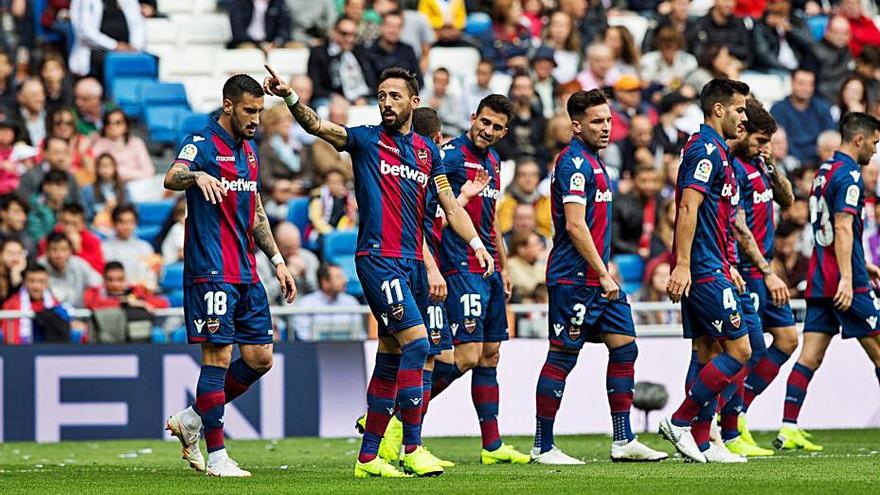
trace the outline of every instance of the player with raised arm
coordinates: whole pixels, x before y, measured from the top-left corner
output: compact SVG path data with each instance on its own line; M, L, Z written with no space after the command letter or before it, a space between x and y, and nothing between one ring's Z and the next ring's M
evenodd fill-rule
M773 254L775 223L774 201L784 208L788 208L794 200L791 184L782 172L775 169L770 152L770 140L777 129L776 122L756 99L748 98L744 134L732 145L733 163L739 189L740 200L733 231L739 246L739 267L746 284L748 299L743 300L744 313L749 314L746 305L752 306L759 316L761 328L756 334L750 330L752 353L742 390L721 410L722 436L727 448L734 453L747 456L764 456L773 454L772 450L758 447L746 426L745 415L753 400L767 388L797 346L798 340L793 313L788 301L789 293L785 284L772 270L770 264ZM765 331L773 336L773 344L767 349L763 335Z
M500 194L500 159L493 146L506 135L508 122L513 117L513 106L506 96L494 94L482 99L471 117L471 128L442 147L444 154L443 162L454 194L466 211L501 272L485 277L473 249L459 238L448 233L442 235L439 256L441 270L448 284L447 314L455 348L452 354L440 355L435 364L432 397L436 397L453 382L472 370L471 394L480 424L482 442L481 459L482 464L512 463L522 464L530 462L529 456L502 442L498 427L499 398L497 372L501 342L508 339L506 301L510 292L505 270L506 260L502 238L497 229L495 207ZM483 189L469 187L476 183L484 185Z
M573 369L585 342L603 342L609 351L606 384L613 428L612 461L652 462L667 459L668 453L653 450L638 441L631 428L630 416L634 387L634 364L638 354L631 308L625 295L608 272L611 245L612 181L598 152L608 146L611 128L611 111L605 96L600 90L574 92L566 104L574 136L569 144L559 155L552 175L551 192L554 232L553 245L547 265L547 281L549 288L549 350L538 380L536 395L536 433L531 455L534 462L544 464L585 464L555 447L553 429L568 375Z
M224 83L222 112L205 129L187 136L164 182L166 190L185 191L187 212L184 252L184 317L189 342L202 344L202 364L197 386L195 404L167 419L166 427L183 445L183 456L195 470L219 477L246 477L251 475L229 457L224 446L223 423L224 405L242 394L272 367L273 329L267 296L257 274L255 247L263 251L276 267L276 274L287 302L292 303L296 295L295 283L275 242L260 197L259 162L253 140L263 108L264 93L259 83L250 76L239 74ZM208 454L207 467L198 444L203 426ZM232 362L233 344L238 344L241 357Z
M494 262L464 210L453 195L444 171L439 149L428 139L412 131L412 111L420 104L416 76L400 68L388 68L380 75L377 96L382 120L381 125L348 128L323 120L309 107L300 103L297 94L267 66L270 76L263 81L266 92L283 98L297 122L308 132L351 154L360 219L356 255L356 267L368 304L381 325L376 361L367 393L368 411L364 436L354 471L356 477L400 477L406 475L377 455L381 439L397 403L403 424L404 471L421 476L441 475L444 469L421 445L422 372L429 350L425 321L429 291L423 255L426 196L429 187L437 187L438 201L453 231L468 242L486 276L494 272Z
M736 190L736 181L725 139L737 139L739 127L746 121L745 109L749 86L741 82L725 79L712 79L702 90L700 100L705 119L698 132L692 136L684 148L676 186L676 214L673 248L673 270L666 290L673 302L682 302L682 318L685 337L693 339L696 359L692 359L689 374L693 382L684 401L672 416L661 421L660 431L682 455L693 461L703 463L710 461L735 462L734 458L706 458L716 452L709 450L708 432L696 442L691 430L695 418L711 404L740 371L751 356L747 325L743 325L742 308L732 279L729 249L732 242L730 228ZM723 352L710 359L716 341L720 342Z
M810 201L810 217L814 234L814 245L809 265L806 294L807 306L801 353L788 378L782 426L774 443L778 449L802 448L809 451L819 451L824 448L809 440L809 435L797 426L799 414L805 399L809 382L822 362L833 336L842 331L842 339L857 338L875 367L875 373L880 381L880 330L877 325L880 317L880 302L871 287L871 281L880 281L880 268L866 261L862 242L865 193L860 167L868 165L880 138L880 120L863 113L853 112L842 116L839 126L842 144L829 161L821 165L814 180Z

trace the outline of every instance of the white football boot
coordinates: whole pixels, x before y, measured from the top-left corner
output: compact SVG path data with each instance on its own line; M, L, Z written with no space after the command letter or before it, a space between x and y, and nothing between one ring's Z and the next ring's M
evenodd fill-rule
M731 452L724 446L720 446L710 442L710 448L703 453L708 463L747 463L747 458L738 455Z
M225 449L210 453L206 473L208 476L221 477L250 477L251 473L240 468L237 463L228 456Z
M635 438L631 441L624 444L613 442L611 446L611 460L614 462L657 462L668 458L669 454L665 452L654 450L640 442Z
M201 472L205 471L205 460L199 448L199 444L201 425L201 418L190 408L187 409L170 416L166 422L166 428L173 436L178 438L182 447L182 458L188 462L191 467L197 471Z
M585 462L567 455L560 449L554 445L548 452L540 453L540 448L533 447L531 451L532 462L537 464L554 465L583 465Z
M659 429L660 434L672 443L678 451L686 458L694 462L701 463L707 463L706 458L696 444L692 434L690 426L683 427L674 425L671 420L671 417L667 417L660 422Z

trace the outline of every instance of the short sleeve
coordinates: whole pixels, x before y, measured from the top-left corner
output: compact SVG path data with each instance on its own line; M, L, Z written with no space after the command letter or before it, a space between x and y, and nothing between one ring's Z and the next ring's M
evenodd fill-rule
M593 181L591 164L582 157L578 156L572 156L567 154L561 158L556 166L556 181L558 182L562 195L563 203L576 203L586 206L587 202L587 187L588 181Z
M682 157L681 169L679 173L681 189L690 188L705 194L719 173L722 173L723 164L720 157L721 153L714 144L697 141L692 144L685 152Z
M358 126L356 127L345 127L347 138L343 150L352 153L356 152L364 148L369 141L369 136L373 128L372 126Z
M188 167L192 171L198 171L202 168L199 164L203 154L199 143L205 142L206 138L199 134L190 134L183 140L175 158L174 163L180 163Z
M830 186L832 197L832 203L831 205L833 213L848 213L858 217L859 214L859 205L863 195L863 186L860 175L857 178L850 174L841 174L836 174Z
M437 146L431 141L425 140L431 154L432 167L431 168L431 177L435 178L439 176L447 174L447 168L444 162L444 152L437 148Z

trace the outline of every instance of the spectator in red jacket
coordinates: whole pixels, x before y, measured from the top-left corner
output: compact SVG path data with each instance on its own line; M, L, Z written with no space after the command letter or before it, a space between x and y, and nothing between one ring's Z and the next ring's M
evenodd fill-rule
M613 88L614 99L611 104L612 118L611 142L616 142L626 138L629 134L630 120L637 115L646 115L654 127L659 123L659 117L655 109L642 99L641 91L642 85L637 77L630 75L624 75L614 83Z
M851 36L849 46L854 58L858 57L864 47L869 45L876 46L880 45L880 31L877 26L871 18L865 15L863 7L860 0L841 0L839 7L839 14L846 18L850 24Z
M164 296L156 295L141 285L132 285L127 282L123 265L117 261L111 261L106 264L103 274L104 282L102 286L86 288L84 299L84 304L86 308L93 310L111 308L117 308L125 306L142 308L150 313L156 309L169 307L169 302Z
M70 240L72 245L73 253L88 262L90 266L100 273L104 268L104 259L101 241L97 235L88 230L86 222L86 216L84 208L78 204L67 204L61 210L58 221L54 229L55 232L63 232ZM38 256L45 255L47 242L45 238L39 241L38 250Z

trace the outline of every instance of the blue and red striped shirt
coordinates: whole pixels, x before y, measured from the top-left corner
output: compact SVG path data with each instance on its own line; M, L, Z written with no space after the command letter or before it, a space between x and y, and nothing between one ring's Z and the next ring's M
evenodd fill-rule
M596 248L606 266L610 259L612 204L613 194L611 188L611 179L601 158L580 139L575 137L558 157L551 180L551 209L554 229L553 246L548 260L547 271L547 285L566 284L596 287L600 286L598 273L590 267L586 260L578 251L567 232L564 203L577 203L585 206L585 220Z
M732 251L734 241L731 234L731 224L738 198L736 179L733 168L728 161L729 150L725 141L712 127L702 124L698 133L692 135L682 152L682 158L677 180L675 200L678 211L684 190L690 188L703 194L704 198L697 212L697 222L691 249L691 273L694 283L709 282L720 276L729 279L731 263L734 258ZM673 239L673 267L675 264L675 246L679 239Z
M748 162L734 156L733 163L740 191L740 207L745 211L745 220L765 260L769 263L773 256L774 250L775 218L772 186L770 176L766 173L763 159L759 157ZM740 260L741 273L745 276L752 278L763 278L763 275L753 263L743 256Z
M814 245L809 265L806 294L806 298L826 298L835 296L840 279L840 273L834 249L834 235L835 213L845 213L853 215L852 276L852 286L855 293L866 292L871 288L862 244L863 222L862 214L865 202L864 187L859 165L848 155L838 150L829 161L820 166L818 173L814 180L810 200L810 218L814 235Z
M423 260L422 248L424 236L428 189L436 187L432 179L444 174L440 152L431 140L413 132L404 135L381 126L360 126L347 129L347 140L344 150L351 154L355 181L355 194L359 209L360 219L356 251L357 256L371 255L385 257Z
M227 196L217 205L206 201L199 187L193 186L186 190L187 217L185 227L184 258L184 279L187 284L210 282L241 283L255 283L259 281L256 265L253 231L257 195L260 191L258 157L253 140L235 140L214 118L206 129L187 136L184 140L175 162L184 164L192 171L204 172L220 180L228 191Z
M486 248L495 261L496 266L500 266L497 254L495 228L495 208L501 193L500 158L493 148L481 153L467 135L463 134L443 146L443 162L452 191L456 197L460 194L462 186L469 180L473 180L481 169L489 174L490 182L479 195L471 199L464 208ZM473 273L484 273L485 269L481 267L474 251L465 240L451 232L441 237L440 265L444 275L463 271Z

